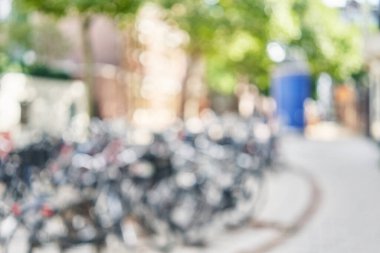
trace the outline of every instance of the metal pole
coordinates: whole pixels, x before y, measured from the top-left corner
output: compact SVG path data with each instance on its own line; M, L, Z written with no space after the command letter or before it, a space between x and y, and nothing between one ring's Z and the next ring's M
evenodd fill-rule
M379 0L377 10L377 14L378 28L380 31L380 0Z

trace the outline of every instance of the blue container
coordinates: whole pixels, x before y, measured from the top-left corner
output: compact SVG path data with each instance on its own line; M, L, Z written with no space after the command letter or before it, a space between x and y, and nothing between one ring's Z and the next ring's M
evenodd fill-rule
M305 127L304 106L304 102L310 95L311 78L304 64L287 63L278 67L275 72L272 81L271 92L277 104L277 115L279 118L282 125L291 128L302 131Z

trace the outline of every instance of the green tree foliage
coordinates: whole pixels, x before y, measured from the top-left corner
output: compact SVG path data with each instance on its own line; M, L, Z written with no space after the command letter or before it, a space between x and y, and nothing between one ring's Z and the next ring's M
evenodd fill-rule
M4 49L13 60L19 60L20 62L23 53L32 47L32 25L30 24L28 15L25 11L17 10L19 9L14 9L8 20L3 24L3 28L4 42L3 40Z
M268 85L270 66L270 62L266 54L266 45L269 40L268 24L270 17L266 1L262 0L252 1L244 0L240 0L235 2L225 1L229 4L224 5L227 10L225 13L229 26L224 35L224 38L217 38L217 51L210 56L210 64L208 64L208 69L210 84L216 85L221 84L224 92L232 92L237 81L242 78L246 79L264 89ZM229 78L225 79L218 81L218 73L229 73ZM230 88L226 90L228 79L230 84ZM214 71L214 75L210 74Z
M338 81L346 79L360 68L360 35L357 28L343 21L336 10L328 8L319 0L235 0L201 0L189 1L163 0L159 2L169 11L168 19L189 33L190 41L188 49L190 54L197 53L202 55L206 62L207 73L206 80L211 88L226 93L233 92L235 83L242 77L257 85L263 91L268 90L270 82L270 73L275 64L268 59L266 48L269 41L278 41L291 48L297 48L305 52L313 75L317 75L321 72L328 72Z
M270 62L266 56L265 49L268 39L268 29L266 25L269 21L269 17L265 0L258 0L254 1L246 0L212 0L180 1L164 0L160 2L168 11L168 20L177 25L188 33L190 39L187 48L190 55L200 55L205 60L206 66L206 75L205 79L211 89L228 94L232 93L235 85L239 78L244 77L257 84L268 84L268 74Z
M291 0L273 1L272 5L271 32L271 37L292 47L300 48L305 52L313 75L317 75L322 72L326 72L333 76L336 81L343 81L359 70L362 63L360 51L361 51L361 36L357 27L342 20L337 11L326 6L321 1L301 0Z
M314 77L323 72L328 72L337 81L344 81L361 68L362 61L361 54L361 35L358 28L353 24L344 21L337 10L330 8L323 4L321 0L284 0L280 1L272 0L267 0L268 6L270 10L270 21L268 25L270 40L278 41L284 44L289 48L304 52L310 67L311 73Z
M191 63L196 63L196 59L202 59L206 64L206 80L211 88L226 93L233 92L235 83L241 78L249 81L259 86L261 90L267 90L270 83L270 74L274 64L267 56L266 47L269 41L277 41L289 47L302 49L307 57L313 75L323 72L328 72L338 81L344 80L359 69L361 64L360 53L360 35L357 28L344 22L340 17L336 10L331 9L322 4L321 0L173 0L150 0L161 5L167 12L166 20L187 32L189 36L189 42L187 48ZM133 17L141 5L147 1L135 0L13 0L18 7L50 14L58 17L73 13L83 16L83 32L85 36L91 24L91 17L95 14L105 14L117 20L123 20L127 17ZM91 64L91 46L89 40L84 36L84 51L89 67Z
M54 19L40 15L37 17L29 14L27 10L19 7L15 1L15 6L7 19L3 21L0 28L1 32L0 45L1 53L0 59L1 71L21 71L26 73L33 74L36 66L40 69L45 68L47 77L56 77L56 74L49 74L58 71L50 68L49 64L64 57L68 51L69 47L68 42L58 28Z
M63 16L72 13L85 14L83 13L92 14L104 14L109 15L113 17L120 15L126 15L131 13L135 13L138 8L143 1L139 0L114 0L110 1L104 0L17 0L19 6L23 8L33 9L47 14L51 14L57 16Z
M336 12L320 4L322 3L310 1L305 11L301 17L301 28L304 35L302 40L291 41L294 44L301 43L300 45L307 50L309 60L312 67L313 73L328 72L338 81L343 81L353 73L357 72L360 68L362 63L361 50L361 36L358 28L341 21ZM314 54L309 47L307 47L307 43L314 43L315 47Z

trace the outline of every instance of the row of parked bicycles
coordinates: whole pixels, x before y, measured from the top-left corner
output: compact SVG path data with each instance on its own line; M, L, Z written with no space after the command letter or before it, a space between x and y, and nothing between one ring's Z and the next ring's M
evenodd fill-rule
M255 210L265 170L271 164L275 154L275 136L262 118L243 119L233 114L204 121L193 119L182 125L174 126L160 133L154 133L130 127L121 132L115 130L107 124L99 120L91 123L86 141L76 142L67 139L44 136L38 141L10 152L0 160L1 197L0 208L0 238L3 252L9 252L9 247L21 231L26 235L27 252L32 252L36 249L51 244L56 244L61 251L83 244L93 244L98 251L107 246L108 238L112 235L128 249L133 250L143 241L157 249L169 250L179 243L195 245L205 245L216 232L242 225L252 218Z

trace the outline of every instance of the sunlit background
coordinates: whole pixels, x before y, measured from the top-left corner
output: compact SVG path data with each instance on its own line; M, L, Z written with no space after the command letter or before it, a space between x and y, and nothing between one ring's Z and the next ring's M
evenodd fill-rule
M123 227L98 241L83 243L91 246L108 245L105 251L148 252L221 252L260 252L297 253L312 252L335 253L380 252L380 245L375 235L380 236L380 227L377 204L372 207L378 196L380 125L380 0L209 0L0 0L0 177L1 181L0 228L0 252L16 252L29 243L30 249L56 253L58 244L37 242L37 237L50 238L48 233L33 237L33 232L45 226L38 222L28 229L29 215L22 208L38 207L46 220L56 213L44 201L40 191L46 181L77 187L75 194L65 188L63 195L82 198L80 208L89 210L88 214L72 215L72 228L85 227L83 217L93 222L95 217L109 221L112 211L123 218L118 221ZM217 222L208 224L200 234L182 227L165 239L151 237L164 234L176 223L188 224L210 217ZM76 185L80 180L96 186L96 196L89 205L83 200L88 188ZM32 149L45 150L46 165L29 164L37 155ZM190 188L195 191L172 202L175 194L181 194ZM212 212L199 203L220 203ZM65 166L75 170L59 174L59 180L52 177ZM208 244L198 238L215 233ZM242 217L252 204L255 214ZM238 199L221 207L223 198ZM97 204L103 197L106 203L98 210ZM13 227L18 232L11 236L6 230ZM25 186L14 182L14 178L26 181ZM8 189L30 194L22 197ZM220 227L228 227L225 232L216 233ZM101 218L94 214L100 210L105 213ZM180 172L166 172L171 166ZM233 206L231 213L220 211ZM49 138L57 140L58 149ZM102 183L110 187L103 192ZM159 183L146 183L147 178ZM161 215L149 213L150 208ZM118 201L124 197L123 207ZM115 234L121 236L116 243Z

